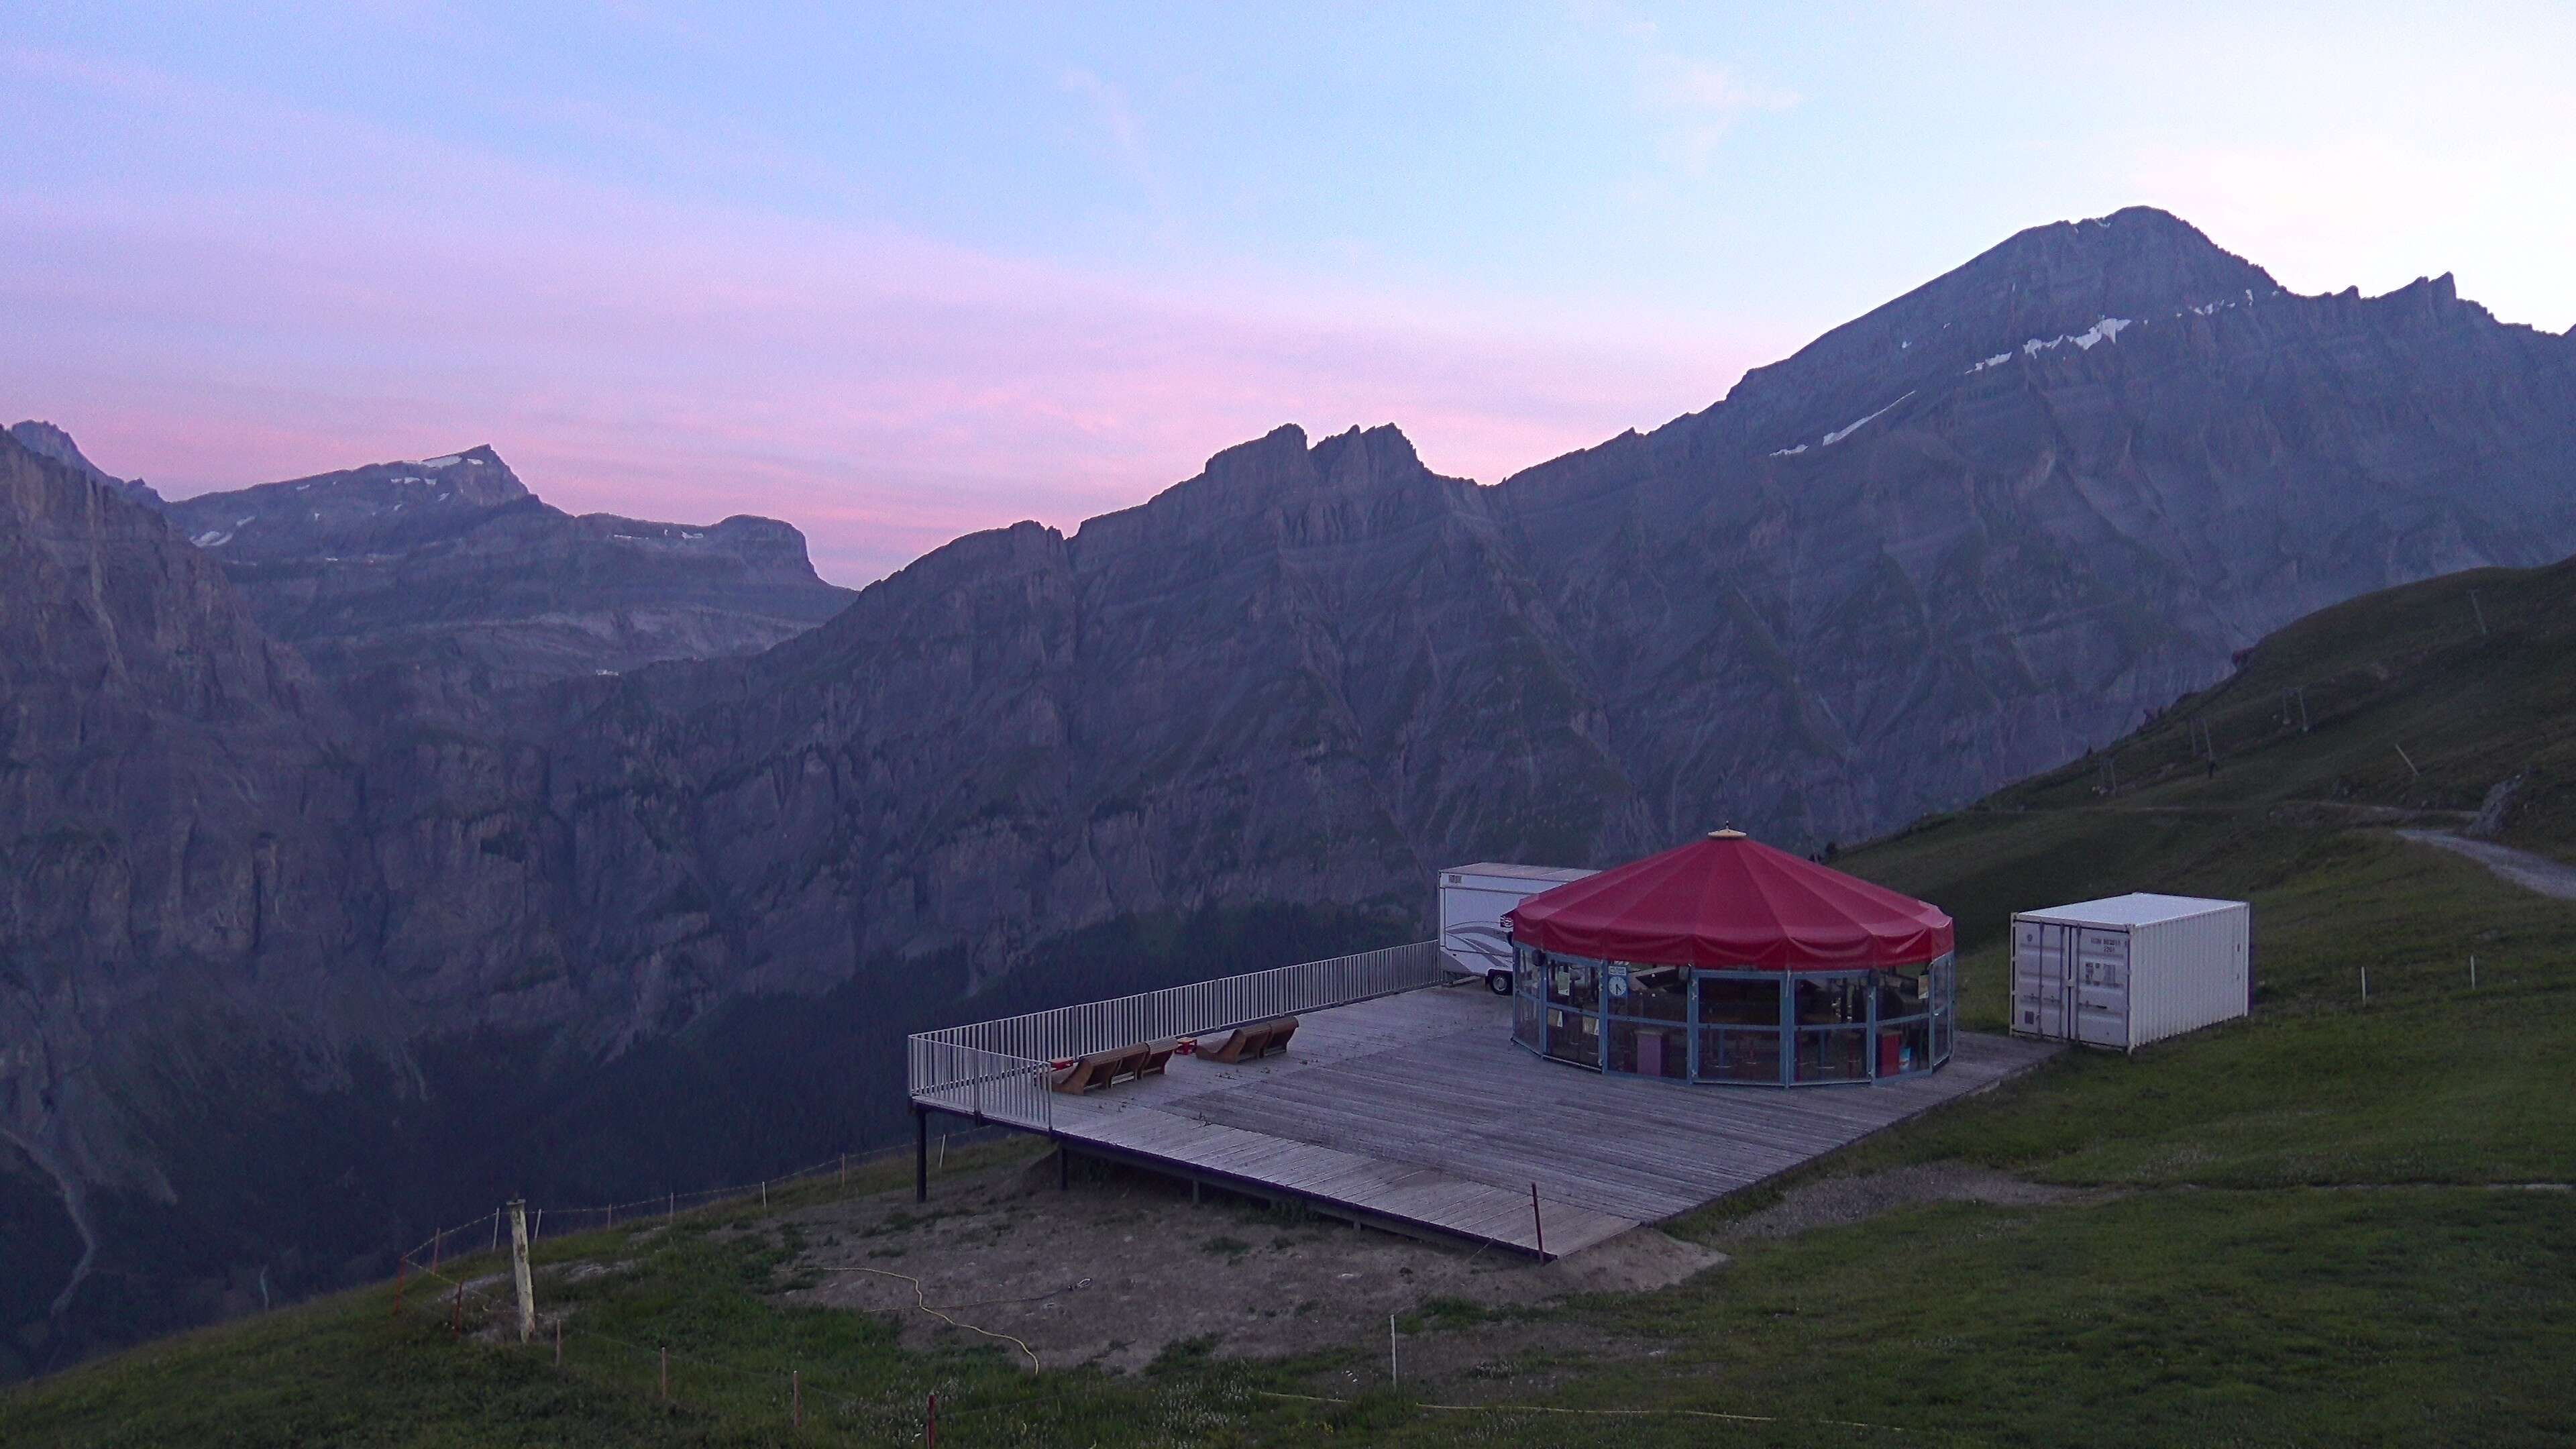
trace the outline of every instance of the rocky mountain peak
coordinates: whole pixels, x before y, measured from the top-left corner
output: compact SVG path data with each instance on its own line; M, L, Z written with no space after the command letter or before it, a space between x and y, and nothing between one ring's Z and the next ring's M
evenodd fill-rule
M1720 405L1689 420L1688 436L1719 453L1779 454L1821 446L1850 426L1906 404L1916 409L1963 378L2022 356L2067 349L2084 353L2140 322L2257 305L2283 293L2265 270L2215 245L2194 226L2164 211L2140 206L2081 221L2060 221L2026 229L1922 286L1830 331L1785 360L1749 371Z
M1364 430L1356 426L1315 444L1310 454L1318 475L1337 487L1368 486L1390 479L1409 478L1427 472L1409 438L1396 425L1386 424Z
M1095 560L1134 549L1165 554L1198 551L1211 559L1381 531L1452 505L1469 484L1429 473L1406 437L1392 425L1346 431L1310 445L1303 429L1287 424L1260 438L1216 453L1199 475L1166 489L1145 504L1087 520L1075 534L1076 553Z
M140 478L128 480L109 475L85 457L70 434L52 423L40 420L25 420L10 426L8 435L29 451L62 464L97 483L115 489L124 495L157 507L163 503L160 496Z

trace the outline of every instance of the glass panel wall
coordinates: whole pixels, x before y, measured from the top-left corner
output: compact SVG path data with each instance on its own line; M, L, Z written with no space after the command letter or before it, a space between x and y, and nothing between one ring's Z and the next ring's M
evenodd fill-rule
M1516 949L1513 1036L1520 1044L1559 1060L1613 1072L1680 1080L1775 1085L1867 1081L1930 1071L1948 1060L1955 1046L1955 959L1889 969L1787 974L1752 970L1716 971L1568 957L1523 947Z
M1780 1045L1783 981L1779 973L1744 973L1712 974L1704 972L1696 974L1694 1003L1699 1045L1698 1077L1702 1080L1778 1085L1782 1080L1783 1055Z
M1534 1051L1544 1051L1541 1023L1543 1019L1541 954L1528 947L1516 947L1514 978L1514 1017L1513 1034L1516 1042Z
M1954 954L1946 954L1930 964L1932 1010L1931 1061L1936 1065L1950 1060L1954 1045L1956 1005L1956 963Z
M1776 1023L1755 1030L1706 1027L1699 1028L1699 1078L1704 1081L1727 1081L1778 1085L1782 1080L1781 1033Z
M1608 1024L1608 1071L1683 1080L1688 1076L1688 1029L1679 1025L1662 1025L1612 1018Z
M1866 1080L1869 1074L1865 1047L1866 1027L1819 1029L1801 1028L1797 1033L1797 1049L1793 1081L1804 1082Z
M1873 972L1875 1030L1871 1074L1882 1079L1928 1070L1931 1065L1931 1011L1934 982L1930 966L1921 964Z
M1610 1004L1612 1014L1653 1021L1684 1022L1688 1020L1689 968L1676 966L1625 965L1626 988L1623 996L1614 996Z
M1597 962L1550 954L1547 958L1544 1028L1546 1056L1590 1067L1600 1066L1600 968Z

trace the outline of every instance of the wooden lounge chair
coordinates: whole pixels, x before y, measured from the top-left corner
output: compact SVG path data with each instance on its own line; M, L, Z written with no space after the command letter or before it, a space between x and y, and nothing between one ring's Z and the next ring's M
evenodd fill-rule
M1140 1078L1144 1076L1165 1074L1169 1061L1177 1047L1176 1041L1157 1044L1150 1048L1145 1062L1135 1074Z
M1078 1059L1058 1073L1050 1082L1051 1089L1060 1093L1078 1095L1125 1080L1164 1072L1173 1047L1147 1044L1091 1054Z
M1223 1041L1212 1046L1201 1041L1196 1054L1199 1058L1225 1064L1233 1064L1284 1051L1296 1028L1297 1017L1285 1017L1237 1028Z
M1122 1075L1122 1067L1128 1075L1133 1073L1129 1064L1132 1053L1128 1049L1091 1054L1077 1059L1069 1069L1051 1085L1054 1091L1077 1095L1110 1085Z

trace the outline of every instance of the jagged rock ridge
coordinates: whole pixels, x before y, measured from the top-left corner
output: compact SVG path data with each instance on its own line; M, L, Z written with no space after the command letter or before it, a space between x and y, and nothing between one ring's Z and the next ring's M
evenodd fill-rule
M218 558L270 635L296 645L325 677L343 680L395 672L373 686L419 708L431 689L415 676L425 672L446 686L465 678L484 690L672 659L756 652L817 624L846 605L852 594L815 577L800 532L775 520L738 516L704 528L559 511L533 495L489 446L443 456L375 465L185 499L168 509L192 542Z

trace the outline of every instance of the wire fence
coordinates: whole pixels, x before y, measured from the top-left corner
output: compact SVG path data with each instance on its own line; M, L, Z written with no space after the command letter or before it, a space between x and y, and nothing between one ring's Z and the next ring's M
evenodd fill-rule
M528 1205L531 1241L657 1220L672 1221L681 1213L728 1201L766 1208L773 1194L828 1178L846 1184L852 1171L896 1159L913 1150L910 1144L898 1144L857 1153L847 1153L770 1178L686 1192L673 1191L616 1203L582 1206ZM398 1262L418 1268L433 1268L446 1258L501 1248L506 1235L506 1207L453 1226L439 1229L399 1256Z
M1042 1130L1051 1127L1050 1073L1085 1055L1213 1033L1300 1012L1315 1011L1441 984L1449 977L1436 941L1425 941L911 1035L908 1041L907 1080L912 1100L985 1120Z

